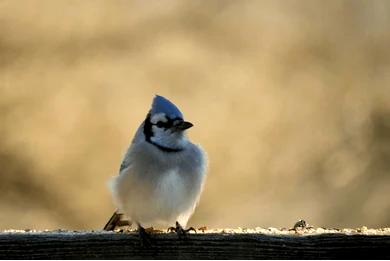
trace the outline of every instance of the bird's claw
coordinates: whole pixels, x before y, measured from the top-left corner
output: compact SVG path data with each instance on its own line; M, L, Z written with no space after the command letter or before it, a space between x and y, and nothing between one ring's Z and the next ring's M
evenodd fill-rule
M185 230L186 232L193 231L196 233L197 233L196 229L193 227L191 227Z
M172 232L176 232L176 227L169 227L167 230L168 233Z
M183 229L183 227L178 223L180 222L176 222L176 227L169 227L167 231L170 232L176 232L177 236L178 234L179 239L186 238L189 231L195 231L193 232L197 233L195 228L191 227L187 229Z

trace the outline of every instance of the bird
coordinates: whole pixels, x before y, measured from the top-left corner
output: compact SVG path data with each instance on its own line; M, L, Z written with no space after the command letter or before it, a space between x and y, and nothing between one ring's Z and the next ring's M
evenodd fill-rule
M184 120L183 114L176 105L162 96L155 94L151 107L144 120L139 127L120 165L119 174L111 179L110 184L111 193L117 209L103 230L113 230L120 221L123 214L133 223L137 225L141 241L149 241L145 228L160 228L167 227L176 231L179 236L183 235L191 229L185 230L188 220L192 215L199 201L205 182L208 162L206 152L197 144L192 143L186 133L189 128L193 127L192 123Z

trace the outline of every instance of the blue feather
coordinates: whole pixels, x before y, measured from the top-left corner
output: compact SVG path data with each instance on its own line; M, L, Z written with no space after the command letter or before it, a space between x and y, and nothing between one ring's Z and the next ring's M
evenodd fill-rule
M183 115L177 107L171 102L167 99L161 96L157 95L156 95L153 100L151 112L152 115L159 113L165 113L170 119L179 118L184 119Z

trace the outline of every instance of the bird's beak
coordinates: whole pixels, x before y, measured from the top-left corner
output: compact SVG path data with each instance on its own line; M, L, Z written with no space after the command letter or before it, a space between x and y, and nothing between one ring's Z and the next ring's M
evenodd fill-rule
M174 126L176 131L182 131L190 128L194 125L192 123L184 121L182 121L178 123Z

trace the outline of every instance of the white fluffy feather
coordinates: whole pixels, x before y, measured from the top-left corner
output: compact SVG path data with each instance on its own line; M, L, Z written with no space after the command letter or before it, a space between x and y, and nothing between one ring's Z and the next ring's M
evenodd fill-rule
M183 134L180 138L179 144L183 145L183 151L172 153L163 152L155 146L145 141L143 130L143 125L141 125L136 134L124 158L120 175L112 179L111 188L115 203L121 211L127 215L130 220L140 223L143 227L148 227L152 226L156 228L161 227L173 226L177 220L183 227L185 227L197 204L204 184L206 171L207 161L204 151L197 145L193 144ZM158 114L158 119L162 116Z

